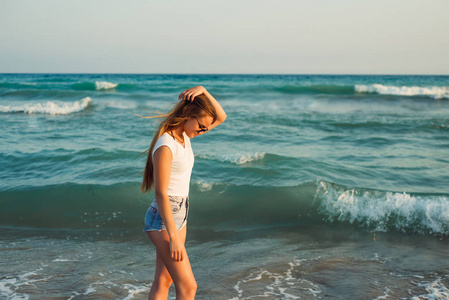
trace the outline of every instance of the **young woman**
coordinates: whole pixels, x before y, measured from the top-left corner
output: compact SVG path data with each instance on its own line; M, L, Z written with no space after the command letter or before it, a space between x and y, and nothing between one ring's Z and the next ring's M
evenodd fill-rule
M180 101L170 113L158 117L166 117L155 132L148 154L141 190L145 193L151 189L154 184L155 199L151 204L145 216L145 226L144 230L156 247L156 268L154 280L148 299L167 299L170 285L174 282L176 290L176 299L194 299L197 286L185 248L186 228L189 204L189 186L194 157L190 143L190 139L209 131L225 121L227 115L219 104L209 92L203 86L197 86L182 92L179 97Z

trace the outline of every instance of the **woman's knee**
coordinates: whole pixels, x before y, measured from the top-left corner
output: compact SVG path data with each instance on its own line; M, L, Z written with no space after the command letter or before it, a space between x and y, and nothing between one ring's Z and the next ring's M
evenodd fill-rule
M195 280L194 279L191 285L191 288L194 293L196 293L197 289L197 284Z
M154 280L153 285L155 285L159 288L166 289L168 290L172 284L173 282L174 281L170 278L161 278L161 277L159 278Z
M195 296L197 289L197 284L195 280L194 279L190 281L185 281L177 285L175 283L177 292L184 296L189 298L193 298Z

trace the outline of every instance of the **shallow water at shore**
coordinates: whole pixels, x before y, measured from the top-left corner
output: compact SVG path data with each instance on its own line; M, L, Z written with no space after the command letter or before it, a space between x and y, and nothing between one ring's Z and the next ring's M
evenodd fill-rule
M449 296L449 240L445 237L428 236L424 237L412 234L374 233L359 231L343 226L314 226L310 227L267 228L256 230L236 232L189 230L186 247L198 285L197 299L309 299L444 299ZM108 232L94 233L27 231L3 228L5 233L0 240L0 251L2 258L0 269L2 295L9 299L34 299L33 294L50 299L146 299L154 275L155 249L145 234L120 237L108 237ZM169 296L174 300L174 290L172 286Z

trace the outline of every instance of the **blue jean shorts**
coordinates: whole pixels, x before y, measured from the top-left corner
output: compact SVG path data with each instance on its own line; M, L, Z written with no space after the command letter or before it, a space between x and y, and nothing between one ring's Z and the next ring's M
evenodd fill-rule
M187 221L189 204L189 199L187 195L186 197L180 196L172 196L168 195L171 206L171 210L173 215L174 222L178 230L182 229L186 225ZM144 227L143 231L157 231L166 230L166 227L163 221L159 211L156 199L154 199L147 211L144 220Z

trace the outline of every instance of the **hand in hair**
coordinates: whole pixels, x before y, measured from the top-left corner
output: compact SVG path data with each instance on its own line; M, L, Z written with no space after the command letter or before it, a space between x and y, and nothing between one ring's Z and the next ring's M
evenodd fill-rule
M193 101L196 96L203 94L208 91L202 86L198 86L191 88L184 91L179 95L178 100Z

